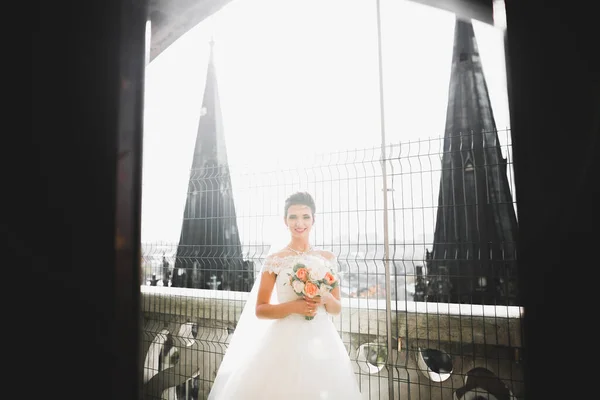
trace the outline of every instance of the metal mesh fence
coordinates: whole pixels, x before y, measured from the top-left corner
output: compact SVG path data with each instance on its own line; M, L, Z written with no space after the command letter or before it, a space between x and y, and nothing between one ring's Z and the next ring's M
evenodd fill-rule
M516 220L510 137L509 131L464 133L451 138L434 138L385 146L385 155L379 147L326 154L292 165L288 163L269 170L213 166L191 172L180 243L143 243L142 265L144 328L144 387L147 398L205 399L259 268L272 247L280 248L288 244L283 218L283 202L288 195L301 189L310 192L318 205L311 240L316 247L331 250L337 257L341 273L342 315L333 318L351 357L365 399L418 399L473 398L475 393L507 399L522 392L522 373L519 362L521 310L516 289ZM481 148L474 148L473 135L483 135ZM383 215L387 215L388 231L384 232ZM386 319L390 314L392 330L387 330ZM391 278L386 281L386 264Z

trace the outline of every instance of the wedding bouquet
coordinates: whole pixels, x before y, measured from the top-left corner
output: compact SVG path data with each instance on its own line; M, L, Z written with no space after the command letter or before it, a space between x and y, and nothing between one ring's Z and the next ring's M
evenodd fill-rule
M306 296L310 298L323 295L331 291L338 285L339 281L334 271L329 264L319 259L320 262L311 263L311 267L299 262L293 266L293 273L289 273L290 279L290 284L295 293L299 296ZM305 316L305 320L312 320L315 316Z

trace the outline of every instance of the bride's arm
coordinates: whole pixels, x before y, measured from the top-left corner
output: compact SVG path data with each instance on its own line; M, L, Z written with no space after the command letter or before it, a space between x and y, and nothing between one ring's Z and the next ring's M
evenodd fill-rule
M267 272L263 272L257 297L256 306L256 317L263 319L277 319L284 318L291 314L297 313L295 314L309 315L306 311L309 306L305 300L300 297L298 300L296 300L280 304L270 304L270 299L275 284L276 276L274 273Z
M338 315L341 311L340 290L338 285L330 292L324 302L324 306L328 313L334 315Z

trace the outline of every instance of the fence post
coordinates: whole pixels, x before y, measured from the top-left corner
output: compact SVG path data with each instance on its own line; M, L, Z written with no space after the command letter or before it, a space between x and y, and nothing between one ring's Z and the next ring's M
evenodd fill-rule
M379 79L380 111L381 147L381 160L383 184L383 217L384 239L384 259L385 273L386 301L386 327L387 349L387 358L386 362L388 371L388 388L390 400L394 400L393 366L391 361L393 352L392 341L392 324L391 301L391 282L389 260L388 214L388 191L387 187L386 158L385 150L386 146L385 127L385 114L384 103L383 80L382 51L381 24L380 0L376 0L377 16L377 28Z

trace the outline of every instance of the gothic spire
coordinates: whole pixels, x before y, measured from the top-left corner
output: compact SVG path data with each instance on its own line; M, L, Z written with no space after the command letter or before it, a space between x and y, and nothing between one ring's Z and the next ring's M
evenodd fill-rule
M174 286L201 288L208 289L216 282L221 282L219 289L246 290L238 286L234 277L242 273L242 251L238 229L226 148L213 51L214 42L211 38L206 81L189 180L187 196L175 266L178 275Z
M454 44L448 102L440 187L433 250L428 261L429 294L427 300L458 303L501 304L512 304L515 300L515 247L517 223L506 172L506 161L502 156L490 100L472 24L468 21L456 19Z

